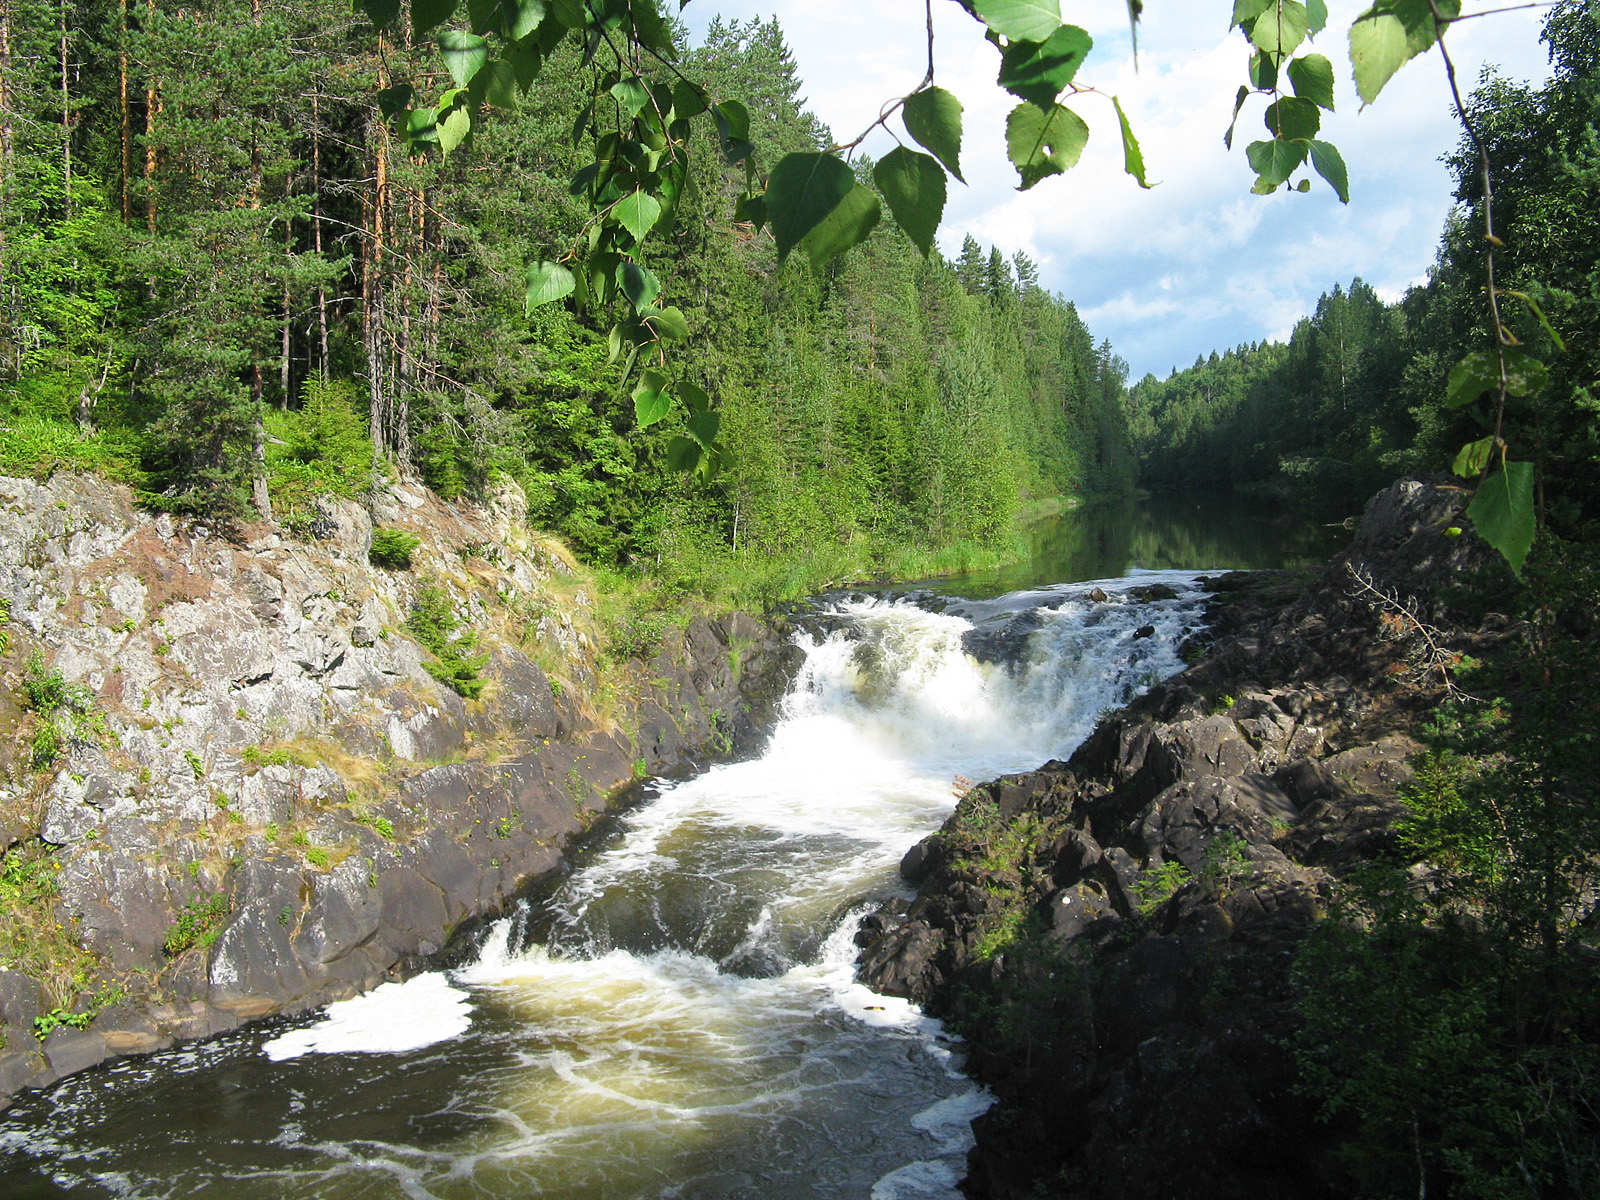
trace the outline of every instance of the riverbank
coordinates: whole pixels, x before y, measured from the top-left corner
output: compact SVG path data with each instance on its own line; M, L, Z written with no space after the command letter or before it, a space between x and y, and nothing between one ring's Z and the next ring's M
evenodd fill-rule
M942 829L908 854L901 871L920 890L912 904L892 903L863 924L861 979L878 990L920 1001L969 1037L972 1069L1000 1099L979 1123L966 1191L974 1197L1217 1198L1305 1197L1346 1194L1335 1146L1350 1131L1318 1124L1313 1103L1301 1094L1290 1042L1298 1017L1289 966L1305 933L1325 916L1342 880L1390 847L1421 723L1443 696L1445 676L1433 654L1482 653L1505 623L1493 615L1467 628L1441 599L1479 548L1439 534L1459 501L1453 493L1408 482L1371 502L1352 546L1305 586L1286 573L1216 578L1207 635L1188 648L1195 665L1106 719L1070 760L972 788Z
M592 583L559 546L528 536L520 491L506 486L483 508L448 504L421 489L391 488L375 522L359 504L320 501L310 540L296 541L264 527L226 530L140 511L124 486L61 474L46 482L0 478L9 535L0 549L0 596L7 600L0 703L0 900L6 919L0 987L0 1102L116 1055L147 1052L274 1013L301 1011L367 990L442 947L455 927L492 913L529 880L559 865L564 846L644 778L733 754L749 744L785 687L793 656L778 632L746 615L681 604L671 624L605 630Z

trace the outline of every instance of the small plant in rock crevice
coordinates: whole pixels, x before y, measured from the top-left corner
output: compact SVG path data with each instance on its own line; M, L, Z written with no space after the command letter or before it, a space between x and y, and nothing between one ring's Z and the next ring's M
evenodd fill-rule
M42 652L36 651L29 658L22 683L24 707L38 715L38 724L30 749L31 764L35 770L44 770L53 765L71 741L94 736L101 738L111 733L103 715L96 710L94 694L84 684L67 681L58 668L45 671Z
M412 565L413 554L422 542L420 536L391 528L378 528L373 530L369 552L369 561L378 566L393 569L409 569Z
M423 666L434 678L466 699L478 699L487 681L480 674L488 659L488 654L474 654L478 635L470 630L453 637L463 624L455 614L449 594L437 584L427 584L420 589L405 626L414 639L435 657Z
M1149 916L1191 880L1191 874L1181 862L1174 859L1165 861L1132 886L1138 901L1138 909L1141 916Z
M219 936L223 924L232 911L231 901L226 894L219 893L208 898L195 900L184 906L163 942L163 950L168 957L176 957L192 947L209 948Z

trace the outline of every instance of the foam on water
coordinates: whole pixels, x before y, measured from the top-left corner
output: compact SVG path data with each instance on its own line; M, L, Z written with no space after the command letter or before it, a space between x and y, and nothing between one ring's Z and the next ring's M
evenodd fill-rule
M444 974L430 971L402 983L386 983L364 995L329 1005L318 1023L286 1033L263 1044L262 1051L275 1062L311 1053L399 1053L418 1049L464 1034L471 1025L471 994L452 986Z
M432 972L326 1009L315 1022L270 1039L254 1062L271 1062L268 1086L289 1097L271 1127L234 1130L232 1149L213 1149L209 1112L186 1141L164 1135L108 1194L144 1197L211 1196L203 1181L225 1179L230 1200L444 1200L534 1194L571 1200L732 1200L757 1194L776 1200L956 1200L976 1117L993 1101L960 1073L960 1042L908 1001L877 995L854 981L858 919L897 891L899 857L946 819L966 781L1029 768L1071 752L1102 712L1179 667L1175 644L1199 616L1192 576L1163 573L1102 583L1105 600L1088 598L1089 583L926 611L904 602L866 601L841 605L833 633L800 639L806 658L764 754L673 785L623 818L613 838L536 913L520 912L489 928L474 963L449 973ZM72 1114L10 1142L65 1172L105 1181L114 1162ZM1032 631L1012 666L981 662L965 652L963 637L1016 622ZM1155 581L1178 588L1179 598L1140 603L1128 589ZM355 1077L379 1109L359 1115L344 1102ZM151 1058L115 1070L170 1080L172 1068ZM185 1069L205 1079L212 1045ZM526 944L527 924L549 930L544 944ZM73 1082L80 1106L106 1102ZM367 1055L407 1051L391 1068ZM251 1145L250 1165L234 1165L242 1144Z

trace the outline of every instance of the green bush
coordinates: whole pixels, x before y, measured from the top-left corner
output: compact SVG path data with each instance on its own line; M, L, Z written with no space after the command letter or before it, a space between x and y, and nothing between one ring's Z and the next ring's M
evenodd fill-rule
M394 569L409 569L412 564L412 555L420 544L420 537L400 530L385 528L378 528L373 530L369 559L374 565Z
M319 373L306 379L300 409L270 409L266 411L268 485L276 516L292 529L311 523L316 498L327 494L356 499L370 486L373 456L359 390L351 380L328 380Z
M103 716L96 711L93 693L84 685L67 681L58 669L44 670L42 652L35 651L28 660L22 684L24 708L39 715L39 724L31 743L31 759L34 770L45 770L58 759L69 739L90 733L103 734L107 732Z
M478 699L486 682L479 675L488 660L488 654L474 654L478 636L470 631L451 638L462 623L455 615L448 592L436 585L428 583L420 590L405 627L420 645L434 655L434 660L423 664L430 675L466 699Z
M194 901L184 907L163 942L163 949L167 956L175 957L194 946L209 947L216 941L223 923L233 910L227 895L219 893L208 898Z

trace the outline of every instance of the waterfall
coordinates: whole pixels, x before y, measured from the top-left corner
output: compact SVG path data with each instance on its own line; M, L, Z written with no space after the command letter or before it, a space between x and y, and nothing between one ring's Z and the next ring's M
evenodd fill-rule
M943 822L965 783L1067 756L1104 712L1180 666L1175 646L1199 621L1200 594L1191 574L1162 572L925 607L903 599L842 601L827 615L827 631L800 636L805 659L762 754L668 785L632 811L546 902L490 926L470 966L426 974L338 1005L260 1045L242 1034L216 1052L254 1089L284 1090L296 1100L276 1117L267 1104L229 1134L253 1147L227 1175L229 1200L275 1197L641 1197L902 1200L957 1197L973 1120L990 1099L960 1072L960 1041L908 1003L875 995L853 981L854 931L859 916L902 888L895 866L908 848ZM99 1181L105 1196L200 1196L195 1149L152 1144L132 1163L62 1114L60 1121L0 1135L0 1148L52 1155L55 1172ZM334 1111L357 1077L384 1095L366 1123ZM157 1061L120 1069L156 1087ZM113 1102L73 1081L78 1106ZM94 1163L117 1160L115 1184ZM1155 582L1166 599L1132 594Z

